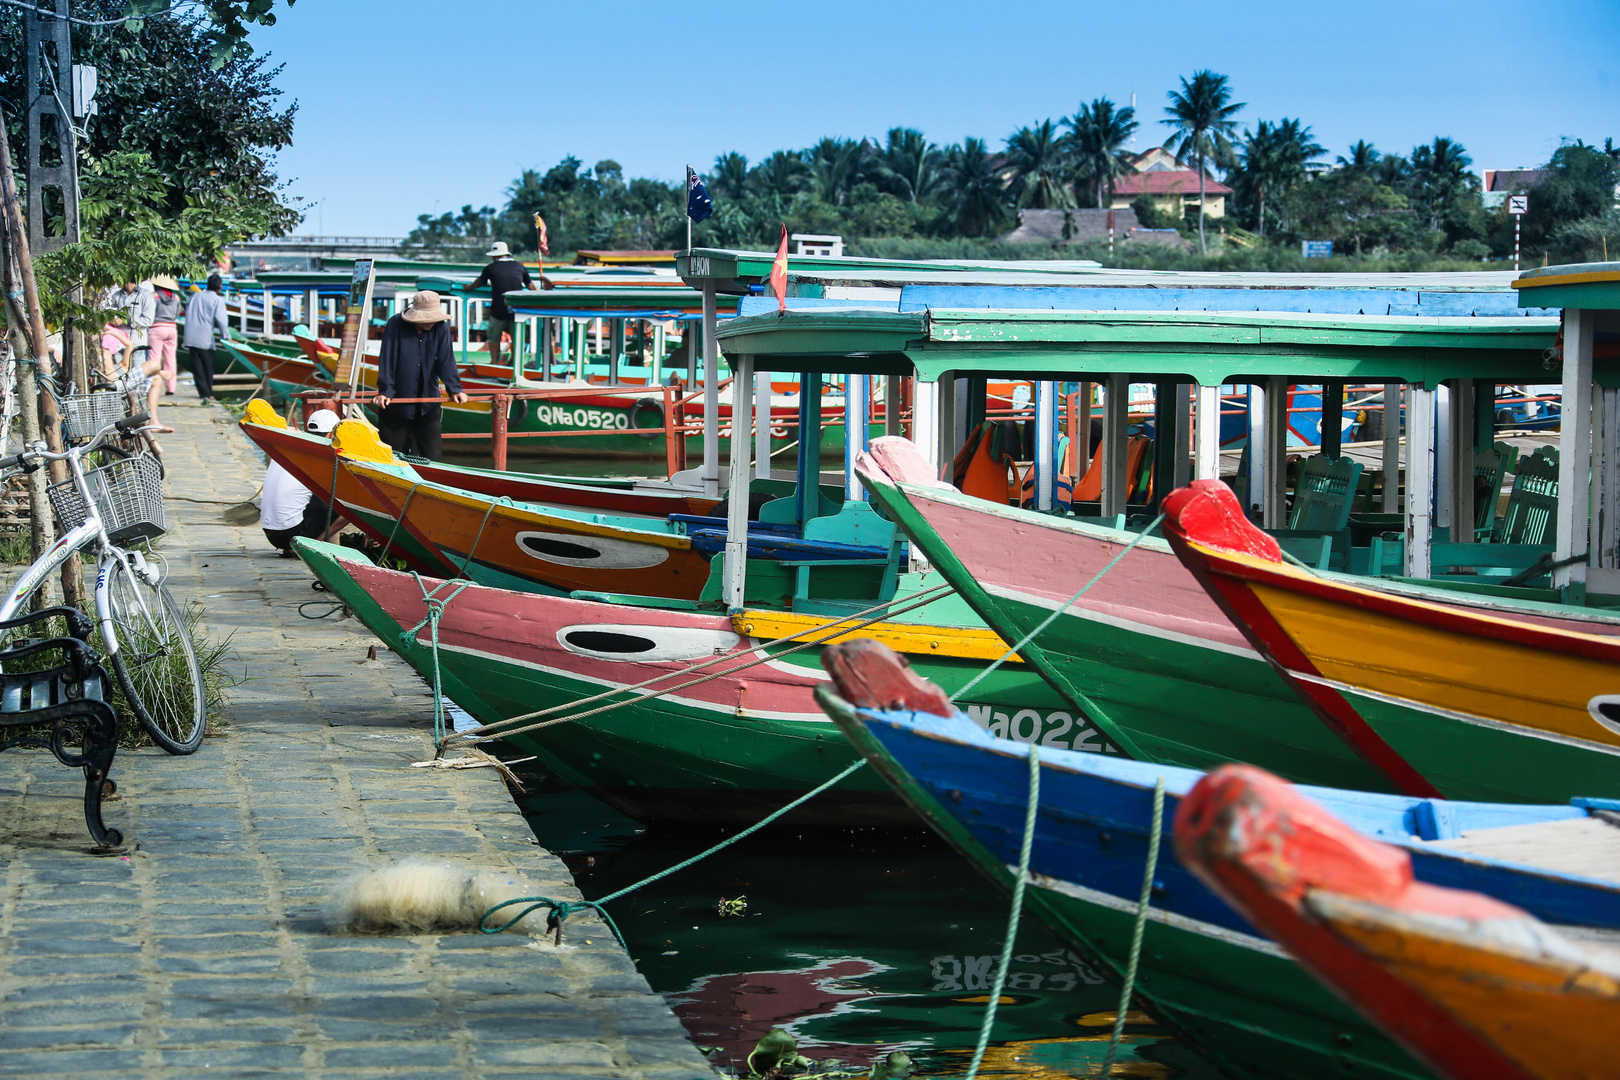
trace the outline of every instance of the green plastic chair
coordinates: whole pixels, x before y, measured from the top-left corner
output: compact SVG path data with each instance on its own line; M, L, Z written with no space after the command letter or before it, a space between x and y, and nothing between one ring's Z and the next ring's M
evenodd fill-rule
M1313 530L1336 532L1347 529L1353 496L1363 469L1363 465L1347 457L1331 459L1321 453L1308 458L1303 462L1288 523L1289 530Z
M1494 529L1491 537L1492 543L1507 544L1552 545L1556 543L1556 522L1559 481L1559 450L1553 446L1543 446L1517 463L1514 481L1504 516Z

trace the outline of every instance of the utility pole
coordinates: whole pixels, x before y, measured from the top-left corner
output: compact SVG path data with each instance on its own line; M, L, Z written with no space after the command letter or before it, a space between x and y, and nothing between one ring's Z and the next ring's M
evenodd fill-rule
M75 138L72 119L61 89L63 80L72 78L71 34L68 0L55 0L55 12L28 9L22 12L26 62L26 155L23 165L28 182L26 219L28 226L27 240L31 253L44 254L80 240ZM63 236L47 236L46 194L51 191L59 193L64 224ZM53 130L59 159L55 164L45 164L42 131L47 122ZM47 52L45 45L55 54L54 70L42 62Z
M0 256L6 263L6 305L14 343L20 339L27 349L18 349L18 383L25 441L44 440L51 453L63 451L60 416L53 396L39 394L35 376L42 371L49 375L48 340L5 128L0 123L0 235L5 249ZM37 470L30 475L32 538L36 545L50 536L51 513L42 476ZM85 610L80 558L76 552L64 563L62 571L62 602ZM68 482L69 476L66 462L53 462L48 470L54 483ZM12 278L12 263L21 286L21 305L17 304L17 281ZM36 559L45 548L35 547Z

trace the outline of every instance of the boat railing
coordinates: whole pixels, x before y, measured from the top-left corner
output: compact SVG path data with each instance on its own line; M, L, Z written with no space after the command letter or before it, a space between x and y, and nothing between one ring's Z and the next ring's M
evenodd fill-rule
M684 413L688 404L702 393L682 395L677 387L620 386L483 388L465 391L469 401L488 401L491 412L491 433L487 436L480 432L443 432L443 440L491 438L493 469L507 470L510 439L598 436L636 434L665 436L667 464L671 475L686 467ZM643 398L659 396L664 421L660 427L636 428L593 428L547 431L510 431L510 413L514 401L553 402L619 396ZM296 394L300 429L307 413L318 407L332 408L341 413L349 406L365 407L378 395L370 388L336 391L329 389L306 390ZM426 403L449 404L445 396L414 398L391 397L389 402L401 404Z

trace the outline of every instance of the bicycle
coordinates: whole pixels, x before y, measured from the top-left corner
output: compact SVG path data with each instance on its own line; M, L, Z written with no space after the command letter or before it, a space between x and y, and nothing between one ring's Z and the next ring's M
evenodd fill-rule
M82 459L146 424L151 417L143 412L106 425L86 444L53 454L37 441L20 453L0 459L0 473L20 468L27 471L58 460L67 463L71 479L48 489L64 531L53 546L25 570L0 605L0 622L17 617L52 573L73 553L92 547L97 555L95 610L108 661L133 714L157 744L173 755L191 754L200 746L205 729L206 699L202 673L184 613L163 583L164 573L140 551L119 545L146 539L147 543L166 532L158 465L145 454L119 459L86 473Z

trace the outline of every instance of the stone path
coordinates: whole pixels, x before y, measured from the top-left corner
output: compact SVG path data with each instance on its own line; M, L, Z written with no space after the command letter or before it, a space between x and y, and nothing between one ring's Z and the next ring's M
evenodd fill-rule
M431 698L420 679L387 651L366 660L372 637L353 620L305 621L296 605L318 597L300 561L275 558L257 528L223 524L227 504L253 496L262 472L256 453L221 409L188 406L162 409L179 434L165 437L171 534L163 543L176 596L202 601L213 636L234 635L235 671L247 678L230 691L231 729L187 759L150 751L120 752L113 769L120 795L106 804L107 823L126 834L123 855L91 856L79 806L82 779L40 751L0 753L0 1075L390 1077L603 1077L678 1080L714 1075L600 921L575 916L561 949L518 935L338 936L324 930L318 900L350 871L415 854L524 873L546 896L579 896L562 862L540 848L493 770L448 771L409 768L431 754Z

